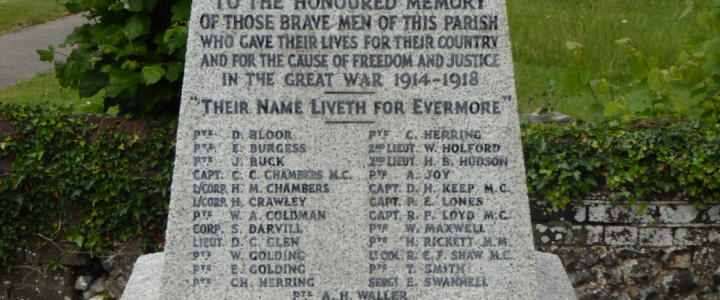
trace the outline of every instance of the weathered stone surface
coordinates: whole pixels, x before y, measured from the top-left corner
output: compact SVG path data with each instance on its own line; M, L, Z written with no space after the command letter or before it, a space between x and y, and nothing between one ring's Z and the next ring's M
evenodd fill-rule
M540 221L546 220L547 221L564 220L581 222L585 222L585 207L581 207L573 206L566 209L560 209L556 207L553 207L551 203L547 201L531 200L530 205L531 216L533 220Z
M553 254L538 252L535 251L540 300L572 300L577 299L575 293L559 258ZM148 300L158 300L160 296L158 292L159 286L159 277L162 271L157 267L162 265L164 258L164 253L159 253L142 256L137 262L133 274L127 287L125 295L121 300L133 300L137 299Z
M637 261L627 269L628 276L636 280L642 280L647 281L656 274L655 266L655 262L648 258Z
M632 300L628 294L624 293L623 293L619 295L615 298L618 300Z
M74 290L70 287L64 288L52 287L54 288L48 288L33 286L15 286L10 291L10 300L40 300L38 299L46 300L74 300L75 298Z
M689 292L693 290L697 287L697 281L690 270L681 270L674 274L670 286L670 294L674 296L678 296Z
M107 258L111 258L118 263L109 274L106 284L107 288L109 294L113 295L117 298L121 298L133 270L134 265L138 259L143 253L139 239L135 239L124 244L118 243L115 248L117 252Z
M716 228L710 228L709 231L708 237L708 241L712 243L720 244L720 229Z
M716 205L709 208L707 212L708 221L714 223L720 223L720 205Z
M121 264L109 273L109 277L107 283L107 290L111 293L117 298L121 298L126 287L128 282L128 280L132 273L133 268L125 264Z
M720 300L720 293L711 293L707 294L701 294L699 297L700 300Z
M115 280L113 281L115 288L116 286L118 290L124 291L125 287L126 288L128 280L125 276L120 275L113 278ZM116 294L115 291L114 294Z
M641 300L650 300L655 299L655 298L659 293L657 288L651 285L645 285L637 292L636 299Z
M561 245L566 244L572 236L572 230L565 226L556 225L552 225L536 224L537 229L535 239L542 243L558 244Z
M618 259L614 251L607 251L605 255L601 256L601 258L602 262L605 267L610 267L614 266L618 264Z
M648 257L649 256L647 253L643 253L636 251L628 249L624 249L620 251L618 255L620 259L626 260L627 259L632 259Z
M665 256L666 252L663 250L662 249L655 251L651 251L650 256L650 258L657 261L662 260Z
M111 272L116 268L118 264L120 259L117 255L112 255L114 256L105 257L101 257L100 260L103 267L106 271Z
M620 267L616 267L609 269L603 273L603 277L608 281L608 283L616 287L618 287L625 282L624 277L624 276Z
M699 211L691 205L694 200L689 200L679 196L670 200L652 200L650 206L654 207L647 211L652 218L636 218L630 214L635 212L626 209L612 210L603 191L586 195L585 201L569 206L567 211L582 211L583 206L586 210L586 221L572 220L572 224L566 224L568 216L554 210L550 213L538 217L539 222L534 222L536 244L549 251L555 252L562 248L570 249L580 256L581 265L567 270L569 274L580 274L588 272L598 275L595 279L580 285L577 289L579 298L598 299L615 299L624 293L635 299L639 290L648 286L657 292L651 299L683 299L702 296L717 293L713 278L720 268L720 232L710 214L717 211L720 206L710 204ZM602 236L591 248L581 241L575 239L575 232L564 235L557 243L553 238L558 233L555 225L560 224L574 228L586 227L590 224L599 228ZM672 297L671 292L674 275L679 270L689 270L698 283L691 291L681 295ZM644 281L642 274L633 273L638 279L628 276L628 270L639 270L637 261L648 258L655 262L654 266L646 269L649 279ZM587 249L594 249L600 258L600 264L594 265L585 261L586 253L592 253ZM623 276L625 282L613 281L612 272L614 268L619 268L617 274ZM633 244L635 238L633 230L621 234L617 233L628 228L638 228L637 244ZM683 205L678 201L684 201L689 205ZM629 216L636 219L622 219ZM679 222L672 219L680 218Z
M673 230L669 228L641 228L639 232L640 236L640 246L666 247L673 245Z
M540 115L536 112L530 114L522 115L528 122L533 123L567 123L572 121L572 117L563 114L555 111L546 114Z
M706 242L708 237L708 233L706 229L690 228L679 228L675 230L673 243L677 246L697 246L701 245Z
M541 300L553 300L557 299L562 300L569 299L573 300L577 299L574 291L558 257L555 255L539 252L535 252L536 260L538 284L539 288L538 293Z
M582 254L584 263L586 268L591 268L596 265L600 262L600 259L597 253L594 249L585 249Z
M571 272L567 273L567 277L569 278L571 283L573 287L576 287L585 283L592 281L595 277L594 275L586 271L573 271L575 272Z
M596 300L600 298L602 296L603 292L601 289L588 287L589 286L581 286L583 287L576 288L575 291L578 300Z
M162 272L162 268L165 258L165 253L158 253L141 256L134 265L134 270L120 300L158 300L165 299L160 296L160 289Z
M66 287L73 286L74 281L74 277L71 271L62 268L55 270L45 270L44 274L39 274L38 276L42 284L46 286L57 286Z
M76 290L85 291L89 285L92 280L92 276L79 276L76 281L75 284L75 288Z
M105 277L99 277L89 284L87 288L84 290L83 295L85 299L89 299L99 294L104 292L106 290L106 286L107 278Z
M23 248L17 247L19 248L16 248L12 255L12 256L14 260L14 264L18 265L19 264L24 264L26 263L25 258L25 249ZM3 173L0 174L9 174L11 170L8 170L4 172L3 171L1 166L0 168L0 172L3 172ZM4 164L0 162L0 166ZM9 161L8 164L10 164Z
M83 266L87 264L90 259L90 254L66 252L69 250L74 250L75 247L71 244L67 243L47 243L40 247L31 246L25 247L25 259L27 263L35 265L44 264L57 258L57 263L68 266Z
M638 229L634 227L624 226L614 226L612 227L606 227L605 230L606 233L605 240L607 244L617 246L629 246L636 245L638 241Z
M609 203L605 204L593 204L588 206L588 220L592 222L619 223L652 223L657 216L657 209L654 205L646 207L644 213L639 215L638 213L639 207L616 206L614 209Z
M663 261L667 267L676 269L681 268L689 268L692 262L693 254L694 256L694 251L690 249L680 250L674 251L667 255Z
M176 156L167 229L161 291L163 299L285 299L297 292L313 292L315 298L374 298L443 299L538 299L534 251L515 89L505 0L469 0L454 8L449 2L421 2L413 0L344 1L339 7L332 1L273 1L272 28L249 25L238 18L270 15L262 1L245 2L194 0L190 20ZM291 271L274 272L277 264L251 258L277 251L303 257L288 261Z
M579 261L579 257L578 256L573 250L564 248L561 248L554 252L559 258L561 260L562 264L565 269L571 270L576 268Z
M687 204L689 205L663 205L659 207L660 221L666 223L691 223L695 221L697 217L699 212L695 206Z
M41 271L28 268L18 268L20 269L12 270L10 273L0 272L0 284L8 286L19 284L27 284L25 285L39 284L41 281L40 277Z
M601 226L585 225L581 226L572 226L572 233L569 239L566 240L565 245L595 245L601 243L603 239L603 232L604 228Z

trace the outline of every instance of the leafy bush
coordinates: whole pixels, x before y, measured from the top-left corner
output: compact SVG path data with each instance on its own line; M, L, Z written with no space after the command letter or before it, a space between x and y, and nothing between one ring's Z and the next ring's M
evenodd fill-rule
M15 127L10 135L6 135L0 145L0 156L12 159L12 171L0 183L0 248L0 266L9 267L12 253L25 237L36 237L40 234L51 239L56 238L73 242L81 249L87 251L101 251L115 240L125 241L138 235L145 236L145 245L155 247L152 239L164 236L175 150L176 121L168 121L156 125L152 132L142 140L136 135L118 132L117 123L98 133L94 141L88 143L88 137L96 126L88 124L85 116L67 116L73 109L48 109L1 105L0 114ZM69 217L79 215L79 221L69 221Z
M62 87L78 89L81 97L90 97L104 89L104 111L118 104L120 114L133 114L147 116L157 116L169 111L176 115L179 105L187 37L187 24L190 13L191 0L59 0L72 13L83 13L92 23L76 28L59 47L76 46L65 62L55 60L55 48L51 45L48 50L38 50L42 61L54 61L56 77Z
M708 32L692 36L685 45L684 51L678 54L676 64L666 68L659 67L659 57L646 55L628 37L615 41L624 52L628 61L629 74L634 78L634 89L626 95L616 98L613 93L614 87L604 78L593 80L590 67L583 62L583 45L567 41L566 46L572 53L573 61L565 70L566 85L570 94L578 92L586 88L590 90L595 98L595 104L588 107L586 115L592 120L598 120L602 118L623 118L627 120L642 118L675 117L689 117L707 123L720 123L720 37L714 34L720 30L720 1L714 1L710 7L704 9L692 0L688 0L688 6L679 18L685 18L695 9L699 9L697 19L700 25L707 28ZM688 101L678 93L678 87L692 98L702 94L703 101L689 108L681 105ZM599 103L595 92L611 91L611 101L606 104Z
M529 192L550 201L556 206L563 207L574 200L579 200L587 193L604 185L609 191L611 204L616 205L621 199L628 199L630 207L639 204L643 207L648 204L641 201L657 195L677 196L678 193L689 198L713 201L720 199L720 124L704 125L699 122L656 120L648 120L640 122L609 121L603 124L578 122L567 126L536 124L523 124L522 138ZM696 206L702 205L702 201L696 201Z

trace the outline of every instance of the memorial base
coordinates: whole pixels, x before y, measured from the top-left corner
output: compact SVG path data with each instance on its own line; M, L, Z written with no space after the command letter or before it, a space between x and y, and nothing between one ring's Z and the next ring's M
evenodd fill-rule
M160 300L161 276L165 257L165 253L156 253L154 254L150 254L139 257L135 264L130 278L121 298L121 300Z
M135 264L132 274L123 294L122 300L160 300L160 295L161 275L163 262L165 257L163 253L146 255L141 256ZM537 279L539 284L538 291L539 300L577 300L575 293L559 258L553 254L540 252L536 252Z
M565 300L577 300L573 287L558 256L554 254L541 252L535 252L536 260L536 268L538 284L538 291L539 299L544 300L552 300L556 299Z

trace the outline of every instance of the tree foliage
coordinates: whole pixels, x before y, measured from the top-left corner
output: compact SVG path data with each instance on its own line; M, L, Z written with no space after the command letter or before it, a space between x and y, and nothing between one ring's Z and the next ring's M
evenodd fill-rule
M190 14L191 0L60 0L72 14L82 12L91 23L76 28L59 47L75 47L65 62L56 59L55 47L49 46L48 50L37 50L41 60L55 63L55 76L62 87L78 89L81 97L90 97L104 90L104 110L117 105L121 114L132 114L153 117L169 112L177 115L179 105L187 37L187 24Z

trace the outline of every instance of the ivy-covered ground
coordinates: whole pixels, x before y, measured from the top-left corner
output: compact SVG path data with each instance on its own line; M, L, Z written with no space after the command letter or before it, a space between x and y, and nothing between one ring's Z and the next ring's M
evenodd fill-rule
M151 122L151 131L144 137L122 132L117 125L112 125L100 132L82 115L70 115L71 109L0 105L0 116L13 126L12 132L6 132L0 144L0 161L12 160L12 170L0 178L0 267L12 269L12 251L31 237L43 237L73 242L79 250L100 253L115 240L124 241L134 237L143 237L145 247L159 250L163 244L175 150L176 119L166 118ZM709 125L681 120L646 120L627 122L612 121L600 123L577 122L567 125L521 124L529 192L561 207L580 198L589 191L607 192L614 204L645 206L644 201L652 197L669 197L681 194L692 199L697 206L720 199L720 124Z
M0 158L12 160L12 171L0 178L0 267L11 267L11 252L28 237L39 237L69 240L85 251L102 252L104 246L116 240L124 241L137 236L145 237L145 247L157 247L158 243L163 241L175 151L176 118L151 122L153 129L143 138L120 131L116 123L97 133L97 126L87 123L87 116L69 114L73 111L67 108L47 109L37 106L33 108L2 104L0 113L15 129L0 142Z

